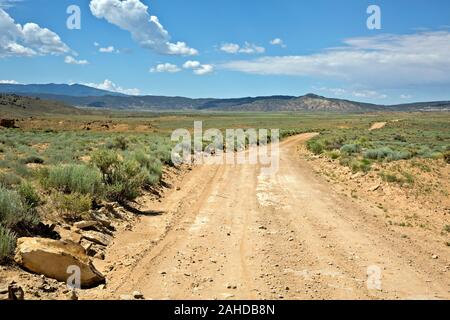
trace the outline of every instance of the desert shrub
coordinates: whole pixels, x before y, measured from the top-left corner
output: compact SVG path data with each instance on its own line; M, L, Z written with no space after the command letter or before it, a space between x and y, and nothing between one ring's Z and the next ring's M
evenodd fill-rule
M148 154L143 150L139 150L134 153L134 159L139 163L141 167L145 168L148 172L146 180L146 184L150 185L154 185L158 183L162 176L162 164L160 160Z
M16 185L20 184L22 179L16 174L12 172L3 172L1 173L0 174L0 185L2 185L8 187L12 187Z
M340 151L341 153L349 155L357 153L360 151L360 146L357 144L344 144L340 149Z
M393 151L393 152L387 155L386 160L389 161L393 161L410 159L412 156L410 152L404 151Z
M103 177L103 181L107 184L111 184L112 175L113 171L117 169L120 164L120 160L116 152L109 150L103 149L99 150L92 154L91 159L91 163L97 167L100 171Z
M344 140L343 138L339 137L340 138L326 139L323 141L324 149L329 150L338 150L343 146Z
M364 158L368 159L377 160L381 160L385 158L389 155L393 153L392 149L391 149L387 147L382 147L384 148L372 149L368 150L363 153Z
M30 208L35 208L40 204L41 200L39 196L39 195L35 189L32 184L26 181L24 181L18 186L17 191L21 197L24 204L25 204Z
M128 148L129 142L127 138L123 136L117 136L111 140L107 142L106 147L109 149L116 149L125 150Z
M72 193L76 192L82 194L87 194L96 195L101 194L102 188L102 180L100 172L95 168L84 165L58 165L49 169L47 178L44 181L45 186L53 188L65 193Z
M25 164L29 164L31 163L38 164L42 164L46 161L40 157L35 155L32 155L22 159L21 158L21 162Z
M73 193L65 194L57 192L58 193L52 194L52 198L54 205L56 209L61 215L65 219L69 221L78 221L83 219L88 213L92 206L93 199L90 194L85 194Z
M344 166L348 166L349 168L351 161L352 163L352 158L351 158L347 156L342 156L339 160L340 165Z
M411 173L404 171L401 172L401 173L405 179L406 182L410 184L413 184L415 181L415 177Z
M405 182L405 178L404 178L401 176L394 173L386 172L387 171L383 171L379 174L382 179L383 180L390 183L395 183L402 184Z
M317 155L323 153L324 149L324 145L318 141L314 140L311 140L307 142L307 149L313 153Z
M141 188L149 181L149 175L150 171L143 166L147 165L151 166L151 160L146 158L145 153L137 154L137 157L142 163L134 159L121 160L115 152L110 150L100 150L93 154L91 161L94 165L98 167L102 174L105 185L107 198L114 201L122 202L126 200L132 200L138 196Z
M121 202L135 199L140 193L141 187L145 185L148 177L148 172L142 168L136 160L127 160L120 163L111 173L110 177L108 179L109 182L106 187L106 194L108 199L115 201Z
M341 155L339 151L338 150L335 150L328 152L328 154L327 154L330 158L334 160L338 159Z
M407 142L406 138L403 136L399 134L397 134L394 136L394 140L402 142Z
M448 232L449 234L450 232L450 225L445 225L444 227L444 231Z
M13 253L15 247L16 241L16 235L8 229L3 226L0 223L0 263L3 261Z
M363 155L366 159L381 160L385 159L388 161L393 161L405 159L409 159L413 156L410 152L406 151L393 151L391 148L387 147L382 148L366 150Z
M371 168L371 163L369 160L365 159L357 160L359 159L354 159L350 162L350 166L353 172L357 172L360 171L365 172L369 172Z
M169 144L160 143L156 144L150 148L151 154L158 159L164 164L172 166L173 165L171 157L171 153L172 149L170 144Z
M11 168L16 174L22 177L29 177L30 175L30 171L26 165L20 162L14 162Z
M18 192L4 188L5 187L0 186L0 223L7 227L16 225L17 223L22 222L26 224L36 224L39 220L37 215L35 211L30 209L25 203L23 203L22 199Z

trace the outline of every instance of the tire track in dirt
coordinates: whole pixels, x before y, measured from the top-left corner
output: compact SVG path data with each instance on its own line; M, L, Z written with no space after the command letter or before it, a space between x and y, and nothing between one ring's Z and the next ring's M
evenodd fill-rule
M280 144L280 169L272 175L263 175L260 165L199 165L181 182L179 191L174 191L159 204L152 205L166 212L160 217L146 217L130 232L119 236L108 252L108 259L115 262L126 256L135 257L132 267L120 266L108 273L108 288L102 292L93 291L91 297L117 299L120 294L129 294L135 290L141 291L146 298L159 299L374 299L449 298L450 281L447 274L438 271L438 266L449 260L448 256L441 257L442 261L438 263L423 258L423 249L388 231L383 221L376 217L379 212L368 204L356 203L334 191L326 181L314 173L308 163L299 157L296 147L314 135L304 134L286 140ZM380 272L381 290L367 287L367 276L374 265Z

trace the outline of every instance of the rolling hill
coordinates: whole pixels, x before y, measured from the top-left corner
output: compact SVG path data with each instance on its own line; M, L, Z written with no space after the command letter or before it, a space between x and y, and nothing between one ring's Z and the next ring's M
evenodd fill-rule
M59 114L70 115L83 114L87 113L86 111L67 105L57 101L46 100L36 97L26 97L13 94L0 94L0 117L3 118L23 116L29 116L47 114Z
M204 111L258 111L262 112L291 111L355 112L390 111L450 111L450 101L424 102L387 106L359 102L341 99L329 98L313 94L307 94L303 96L267 96L221 99L207 98L195 99L183 97L173 97L148 95L144 96L131 96L98 89L76 84L71 85L61 84L20 85L0 84L0 92L13 93L19 95L37 97L47 100L58 101L65 104L77 107L88 108L129 110L170 111L180 110L191 111L195 110Z

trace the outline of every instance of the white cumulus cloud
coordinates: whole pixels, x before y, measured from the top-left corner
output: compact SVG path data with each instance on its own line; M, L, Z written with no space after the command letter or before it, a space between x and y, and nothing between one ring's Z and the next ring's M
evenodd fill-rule
M182 70L176 65L169 63L165 63L163 64L159 64L154 67L153 66L150 70L150 72L155 73L165 73L163 72L172 73L176 73Z
M141 47L152 50L160 54L177 55L198 55L198 50L189 47L185 42L178 42L174 43L170 41L170 34L164 28L157 17L149 14L147 6L138 0L91 0L90 5L90 9L93 15L99 19L103 18L110 23L130 32L131 36Z
M230 43L225 43L221 45L220 50L227 53L234 54L238 53L240 49L240 46L238 44Z
M232 43L225 43L221 45L219 49L224 52L231 54L243 53L248 54L261 54L265 52L265 48L254 44L253 43L245 42L246 43L242 46L238 44Z
M213 65L207 64L202 64L198 61L194 61L191 60L187 61L183 64L183 68L193 70L193 73L197 75L205 75L213 72L215 70L214 69Z
M369 37L353 38L345 40L343 46L336 48L331 48L315 54L291 56L268 56L256 59L231 61L222 65L223 68L247 73L265 75L285 75L332 79L354 82L365 86L392 87L400 85L445 84L450 82L450 31L435 31L401 35L381 35Z
M95 88L108 91L120 93L130 95L138 95L140 94L140 90L136 88L128 89L123 88L110 80L106 79L103 83L81 83L84 85Z
M65 57L64 61L66 64L79 65L87 65L89 62L86 60L78 60L72 56L71 57L70 55Z
M113 53L115 50L114 46L110 46L106 47L101 47L99 48L99 52L104 53Z
M279 38L276 38L272 40L271 39L270 44L276 46L280 46L284 48L287 46L285 45L283 40Z
M60 55L70 52L71 50L61 39L56 33L46 28L43 28L34 23L27 23L23 25L16 24L13 18L11 18L7 12L0 8L0 57L17 56L24 56L28 57L40 55Z

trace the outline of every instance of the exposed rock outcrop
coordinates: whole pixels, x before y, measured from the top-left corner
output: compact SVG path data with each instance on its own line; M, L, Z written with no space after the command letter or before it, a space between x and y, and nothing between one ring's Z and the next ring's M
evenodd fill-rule
M61 241L39 238L18 238L17 243L15 261L26 270L52 278L65 283L70 275L67 271L69 266L78 266L81 272L80 277L80 283L83 288L92 287L105 282L105 277L98 271L94 267L86 253L84 248L80 245L69 241Z

